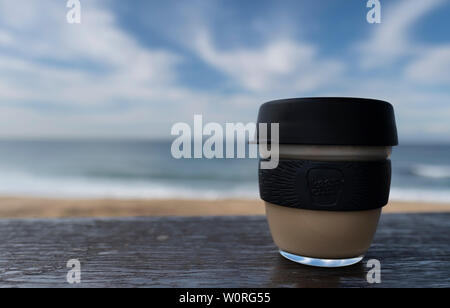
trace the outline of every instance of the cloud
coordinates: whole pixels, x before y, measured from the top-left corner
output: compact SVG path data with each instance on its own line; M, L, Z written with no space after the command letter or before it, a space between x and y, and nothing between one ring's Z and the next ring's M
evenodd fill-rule
M135 32L127 32L124 27L129 21L119 20L114 2L84 1L82 9L82 25L67 25L65 1L0 0L0 136L58 136L155 137L168 136L171 124L181 121L191 121L194 113L203 113L205 121L230 122L255 120L258 106L266 100L292 96L361 96L385 99L395 104L402 135L428 133L448 139L450 128L446 107L450 98L450 91L435 86L448 85L449 43L433 46L414 41L413 32L417 23L429 12L444 2L439 0L419 1L414 0L397 2L392 6L383 7L383 24L369 26L374 30L366 41L359 43L357 58L323 47L331 33L317 34L316 39L306 39L310 28L297 19L289 16L289 9L283 9L283 17L270 15L265 9L265 18L283 21L283 27L268 26L252 28L262 17L257 14L238 20L239 26L230 30L221 28L214 20L227 20L227 25L234 24L229 19L239 7L227 6L226 14L212 2L200 1L175 7L167 5L157 19L142 16L143 21L133 19L133 25L143 23L143 27ZM192 70L205 69L207 78L211 70L225 78L226 87L221 84L207 88L192 87L181 77L188 61ZM164 43L144 42L149 30L164 38ZM153 2L151 12L158 11L159 5ZM235 29L245 29L245 34L236 34ZM168 13L174 21L167 24ZM373 70L374 65L380 65L381 70ZM246 40L253 33L252 40ZM381 71L381 76L373 73Z
M382 8L383 15L381 24L373 25L374 29L368 40L363 42L358 45L358 49L361 53L361 65L365 68L372 68L380 66L391 65L400 58L416 54L422 50L423 46L411 42L411 36L412 30L419 20L429 13L445 3L445 0L403 0L397 2L391 7L387 6Z
M355 69L361 77L350 82L356 90L357 95L361 95L384 99L393 103L396 110L399 130L401 139L411 140L415 138L426 139L450 140L450 122L448 122L448 103L450 99L450 91L439 86L449 85L450 49L447 43L427 43L419 41L414 35L420 23L426 21L425 17L445 4L445 0L432 0L428 1L412 0L402 0L382 7L382 24L369 26L374 29L365 41L356 43L359 58L358 65Z
M257 92L268 92L286 89L300 91L310 91L323 87L344 70L344 65L336 60L323 59L318 57L317 49L312 45L288 39L275 40L265 43L261 48L249 48L243 47L230 50L220 50L216 48L206 30L199 32L194 41L194 48L202 60L227 75L244 89Z
M9 1L1 0L0 5L0 72L0 105L3 111L3 117L11 120L2 123L0 135L84 135L109 133L113 134L122 132L121 124L132 120L129 116L136 116L136 109L154 118L158 112L165 117L165 110L170 110L170 103L178 104L181 97L186 97L186 90L176 84L177 74L177 66L183 61L181 56L169 50L143 48L136 39L121 29L111 11L95 2L90 2L82 9L82 23L78 25L68 24L65 19L67 11L64 0L59 6L53 1ZM98 123L108 124L102 130ZM167 104L166 108L159 110L162 104Z
M278 93L300 93L318 89L324 86L344 68L340 62L319 57L317 47L288 38L265 42L261 48L240 47L230 50L221 50L212 44L212 40L208 35L198 36L193 47L194 52L208 65L226 74L236 90L226 94L215 93L214 89L200 90L187 87L178 80L180 66L187 56L183 52L141 45L137 38L123 30L111 8L104 6L97 0L82 5L82 24L72 25L66 22L67 9L63 1L59 7L52 0L11 2L6 0L0 0L0 61L0 106L4 112L3 116L14 121L0 123L0 135L53 136L76 135L121 135L125 134L145 136L164 135L171 131L167 127L172 123L190 119L195 112L204 114L211 121L253 120L256 107L269 97L277 97ZM200 27L205 20L198 20L193 24L188 17L186 27ZM242 117L230 111L229 106L240 107ZM190 10L196 17L199 13L195 10Z
M405 74L407 78L414 82L427 85L450 85L450 45L444 45L432 48L431 48L426 52L413 61L406 67Z
M68 103L93 104L105 103L110 100L128 97L147 98L152 96L152 88L167 86L174 82L176 65L181 60L174 53L164 50L151 50L141 47L137 41L118 27L111 12L93 6L83 10L83 23L79 25L70 25L65 22L65 6L58 8L53 1L35 1L11 5L11 1L1 1L1 8L7 7L1 17L1 24L11 31L3 36L15 38L4 53L0 53L0 66L9 74L4 74L0 77L3 84L14 84L17 89L13 92L22 94L21 99L35 99L62 104ZM25 18L30 19L24 24L14 22ZM85 63L85 66L77 66L78 63ZM7 99L0 94L0 99Z

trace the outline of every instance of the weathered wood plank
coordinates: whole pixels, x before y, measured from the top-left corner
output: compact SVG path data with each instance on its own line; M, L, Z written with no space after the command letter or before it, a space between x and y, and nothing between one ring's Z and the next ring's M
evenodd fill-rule
M373 286L366 282L366 262L344 269L320 269L297 265L280 257L270 237L264 217L157 218L49 220L0 220L0 287L72 287L66 281L68 259L80 259L82 266L82 287L380 287L450 287L450 214L390 214L384 215L374 243L365 259L376 258L382 262L382 284Z

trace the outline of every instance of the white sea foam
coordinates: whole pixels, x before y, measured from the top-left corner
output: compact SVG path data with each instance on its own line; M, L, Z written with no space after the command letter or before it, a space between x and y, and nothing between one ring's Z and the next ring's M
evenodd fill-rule
M411 167L411 172L415 175L428 178L439 179L450 179L450 167L447 165L444 166L434 165L419 164Z
M190 187L185 182L169 183L154 181L134 181L99 179L76 177L45 177L15 172L11 173L3 171L0 177L0 195L17 196L44 197L81 198L154 199L203 199L207 200L236 198L255 199L259 198L257 183L249 182L241 183L233 187L226 188L216 185L221 188L208 187L207 184ZM450 203L450 189L405 188L391 187L391 200L404 201L424 201Z
M210 200L232 198L240 198L253 199L258 197L256 188L256 184L252 185L247 184L242 187L223 189L215 189L206 187L194 188L187 188L184 184L163 183L148 181L134 181L130 182L101 179L60 177L56 178L44 177L40 177L24 174L3 174L0 178L0 195L17 196L44 197L81 198L87 198L148 199L205 199Z
M401 188L391 187L390 199L396 201L422 201L431 202L446 203L450 203L450 190L439 189L425 189L405 188Z

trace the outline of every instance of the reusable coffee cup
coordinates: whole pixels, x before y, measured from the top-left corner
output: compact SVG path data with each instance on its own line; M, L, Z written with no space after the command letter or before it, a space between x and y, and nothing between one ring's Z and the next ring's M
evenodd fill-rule
M383 207L388 203L391 178L391 163L389 159L392 147L398 144L398 140L393 107L387 102L378 100L357 98L297 98L267 102L259 108L258 123L279 123L279 163L275 169L261 169L261 162L270 158L262 156L260 161L259 174L260 197L265 201L267 219L274 242L279 248L281 255L290 260L304 264L323 267L336 267L352 265L362 260L373 239ZM257 142L271 144L275 139L269 134L261 134L257 125Z

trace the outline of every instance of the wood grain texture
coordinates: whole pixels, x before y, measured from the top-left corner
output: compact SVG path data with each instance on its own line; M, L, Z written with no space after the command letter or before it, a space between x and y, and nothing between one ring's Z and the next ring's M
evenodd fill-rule
M279 256L270 236L264 217L145 218L113 219L35 220L0 220L0 287L450 287L450 214L384 214L374 242L364 262L351 267L339 269L320 269L295 264ZM368 284L366 280L366 261L372 258L380 259L382 266L382 284ZM68 259L80 259L82 266L82 284L70 286L66 281Z

